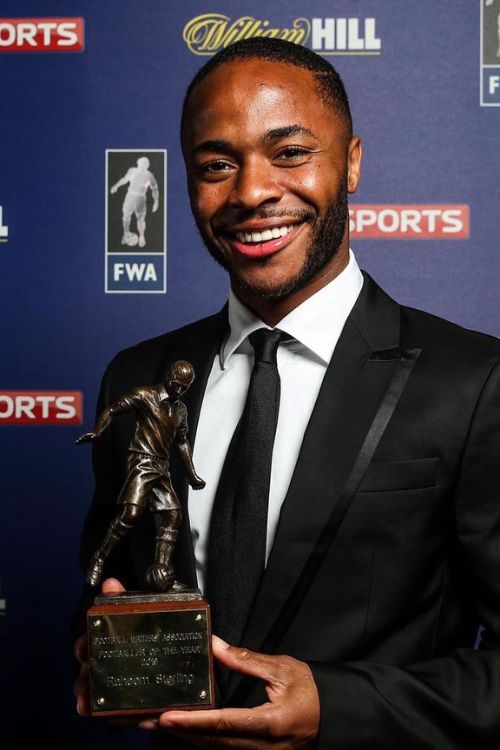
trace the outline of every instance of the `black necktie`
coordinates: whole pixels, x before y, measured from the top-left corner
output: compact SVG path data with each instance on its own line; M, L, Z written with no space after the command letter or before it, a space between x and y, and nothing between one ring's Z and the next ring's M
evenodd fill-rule
M214 632L232 644L239 644L243 631L265 567L268 505L272 455L279 409L280 381L276 361L277 348L284 335L280 331L261 328L248 337L256 355L243 414L230 443L218 485L211 521L207 573L207 597L211 605Z

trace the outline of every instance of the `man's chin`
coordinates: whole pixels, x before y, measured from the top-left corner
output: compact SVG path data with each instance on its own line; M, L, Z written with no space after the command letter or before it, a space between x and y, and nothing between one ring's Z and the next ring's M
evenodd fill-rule
M203 240L211 256L224 270L228 272L233 290L237 294L239 290L260 300L264 299L275 300L283 298L289 294L283 284L278 282L273 282L268 278L262 281L247 278L238 270L233 269L231 264L221 252L208 240L204 234L200 232ZM255 258L252 262L253 267L259 265L263 268L267 263L267 258L260 260Z
M261 281L246 278L229 271L231 282L231 286L237 295L238 291L243 292L245 297L252 297L259 300L273 301L277 301L285 299L299 289L305 282L302 272L292 279L288 279L286 282L274 281L268 279Z

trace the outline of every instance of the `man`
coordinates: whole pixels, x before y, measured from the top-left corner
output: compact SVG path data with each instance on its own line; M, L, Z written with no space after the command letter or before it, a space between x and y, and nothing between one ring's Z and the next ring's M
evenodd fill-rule
M238 643L228 645L214 639L214 656L232 675L222 682L221 710L166 713L143 725L163 747L307 748L365 750L461 750L497 748L500 737L500 592L500 511L499 342L395 303L366 275L362 276L349 250L347 194L356 191L360 175L361 143L352 133L349 106L341 81L326 61L303 48L272 39L252 39L228 47L203 66L188 90L183 115L182 142L193 214L208 249L230 274L229 310L119 354L105 376L101 398L113 398L134 384L151 379L179 355L192 362L198 377L186 400L195 437L194 458L208 485L180 531L179 565L213 593L213 571L228 549L219 550L208 530L209 518L220 530L220 494L212 485L229 486L224 455L233 456L232 429L240 436L239 420L259 362L252 336L262 328L279 329L274 356L281 379L281 397L272 457L266 544L266 566ZM116 433L113 446L96 454L97 493L85 535L102 522L105 500L127 436ZM127 559L108 572L130 585L143 564L139 539ZM85 665L77 690L80 711L86 712ZM479 624L484 626L480 650L473 649ZM238 598L225 607L240 611ZM120 585L108 579L105 592Z
M138 243L139 247L145 247L146 243L145 237L147 208L146 203L146 192L150 188L153 196L153 213L157 211L159 203L159 193L157 181L153 174L149 169L150 163L148 157L140 157L137 161L137 167L131 167L121 179L111 187L110 193L115 194L120 187L128 183L129 185L122 207L122 216L123 230L122 243L132 246ZM134 213L136 217L138 235L130 231L131 218Z
M147 387L138 387L118 399L100 414L93 432L85 433L76 441L80 443L98 440L116 416L133 411L136 415L136 424L133 437L128 450L127 468L128 476L117 500L122 509L112 522L102 543L92 556L87 573L87 581L91 587L100 583L105 562L116 545L129 533L147 505L159 518L156 540L155 561L147 569L145 579L149 586L158 591L183 588L182 584L176 581L171 561L181 519L180 505L172 485L168 469L171 444L175 441L186 470L190 484L195 489L201 489L206 485L196 474L187 437L188 426L186 408L180 397L194 381L194 372L189 362L177 361L170 367L164 384Z

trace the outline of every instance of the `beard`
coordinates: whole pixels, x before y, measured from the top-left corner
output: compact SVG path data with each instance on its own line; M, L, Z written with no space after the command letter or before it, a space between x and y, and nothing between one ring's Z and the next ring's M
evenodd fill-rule
M202 228L198 224L198 230L204 243L214 260L228 272L233 285L259 299L272 300L283 299L298 290L322 271L337 254L343 239L348 218L348 202L347 175L345 175L334 200L328 207L323 219L319 220L316 212L312 209L286 213L278 211L252 212L251 217L265 219L283 216L298 219L302 222L316 223L311 241L307 249L304 263L295 276L282 283L277 283L273 286L250 284L238 275L231 267L224 255ZM265 257L252 261L265 267L270 258Z

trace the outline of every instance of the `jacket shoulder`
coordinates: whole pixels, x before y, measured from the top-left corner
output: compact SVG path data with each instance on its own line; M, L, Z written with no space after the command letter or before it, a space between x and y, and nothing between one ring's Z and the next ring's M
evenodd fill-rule
M432 314L411 307L401 306L401 325L402 339L405 339L407 344L420 345L428 354L432 354L433 358L447 362L449 367L461 364L477 367L491 369L500 359L500 339L491 335L466 328Z
M407 306L401 305L401 311L402 321L410 326L414 332L418 331L431 337L444 341L448 340L457 343L459 342L469 346L495 350L500 352L500 339L494 336L478 331L466 328L458 324L445 319L428 312Z
M142 384L152 385L158 383L161 379L169 359L172 360L172 352L176 359L181 359L184 349L193 349L218 335L226 319L225 307L219 313L199 320L181 327L172 331L143 341L119 351L110 362L104 374L102 388L108 392L107 399L112 399L130 389Z
M183 346L183 342L190 342L197 339L201 341L205 336L209 335L219 327L224 310L213 315L203 318L171 331L160 335L137 343L118 352L111 362L128 363L137 359L155 360L163 353L167 350L174 347Z

